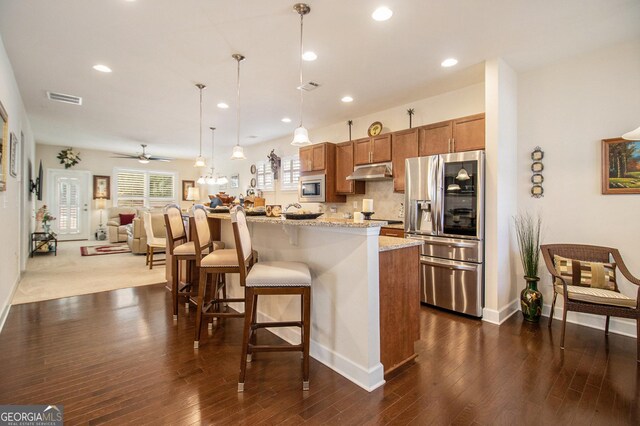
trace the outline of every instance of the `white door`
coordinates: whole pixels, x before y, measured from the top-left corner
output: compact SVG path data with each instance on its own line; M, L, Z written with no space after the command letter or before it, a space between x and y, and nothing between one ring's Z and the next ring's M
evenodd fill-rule
M55 170L49 170L48 191L50 210L56 220L52 222L52 228L58 235L58 240L76 240L89 239L90 232L89 211L88 205L89 201L89 189L90 173L83 171Z

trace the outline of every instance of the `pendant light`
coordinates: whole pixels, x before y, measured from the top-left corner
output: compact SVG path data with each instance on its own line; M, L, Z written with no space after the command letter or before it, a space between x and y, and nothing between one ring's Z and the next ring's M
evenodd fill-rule
M210 128L212 132L212 142L211 161L211 165L210 172L205 179L205 180L208 185L212 185L216 184L216 181L214 175L214 132L216 128L214 127L210 127Z
M231 159L234 160L242 159L242 160L246 159L243 149L240 145L240 81L240 62L246 58L240 54L233 54L232 56L237 62L237 100L236 104L237 114L237 142L233 149Z
M640 141L640 127L639 127L634 130L626 133L622 135L622 138L626 140L635 141Z
M199 155L195 161L194 167L205 167L206 165L205 159L202 155L202 90L207 87L203 84L199 83L195 85L199 89L200 107L200 112L199 135Z
M294 137L290 145L299 146L304 146L312 144L309 138L307 129L303 125L303 95L304 89L302 88L303 84L303 17L310 12L310 7L306 4L302 3L298 3L293 6L293 8L300 16L300 41L299 64L299 85L298 89L300 92L300 118L299 127L294 130Z

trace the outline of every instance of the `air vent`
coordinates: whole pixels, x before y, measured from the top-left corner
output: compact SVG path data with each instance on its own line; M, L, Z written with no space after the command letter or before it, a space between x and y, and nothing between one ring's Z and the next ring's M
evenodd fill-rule
M320 84L316 82L310 81L309 82L302 85L303 86L298 86L299 91L301 89L307 91L307 92L312 91L320 87Z
M47 91L47 96L49 100L66 103L76 105L82 105L82 99L81 97L65 94Z

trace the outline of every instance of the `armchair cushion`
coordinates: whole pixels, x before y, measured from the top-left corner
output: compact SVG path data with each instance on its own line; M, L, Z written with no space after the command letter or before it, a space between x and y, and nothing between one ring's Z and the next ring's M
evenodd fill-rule
M568 285L567 287L569 299L579 301L597 304L624 307L635 308L637 305L637 301L616 291L613 291L600 288L587 287L572 285ZM556 280L555 287L556 292L562 295L564 291L563 286L560 280Z
M573 286L588 287L596 289L602 289L617 292L616 277L615 271L616 267L616 263L611 263L589 262L566 258L558 255L554 255L554 262L557 272L569 285Z
M136 216L136 214L135 213L131 214L126 214L120 213L119 215L120 221L120 225L126 225L131 224L134 219Z

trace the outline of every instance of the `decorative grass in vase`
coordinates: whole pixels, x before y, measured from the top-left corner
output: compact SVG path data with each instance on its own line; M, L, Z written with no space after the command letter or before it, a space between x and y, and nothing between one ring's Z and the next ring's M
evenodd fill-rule
M520 214L514 218L516 233L521 260L525 276L526 286L521 293L521 306L523 315L525 320L531 322L538 322L542 312L543 300L541 292L537 288L537 284L539 280L538 273L538 269L540 257L540 238L542 221L540 217L534 217L528 214Z

